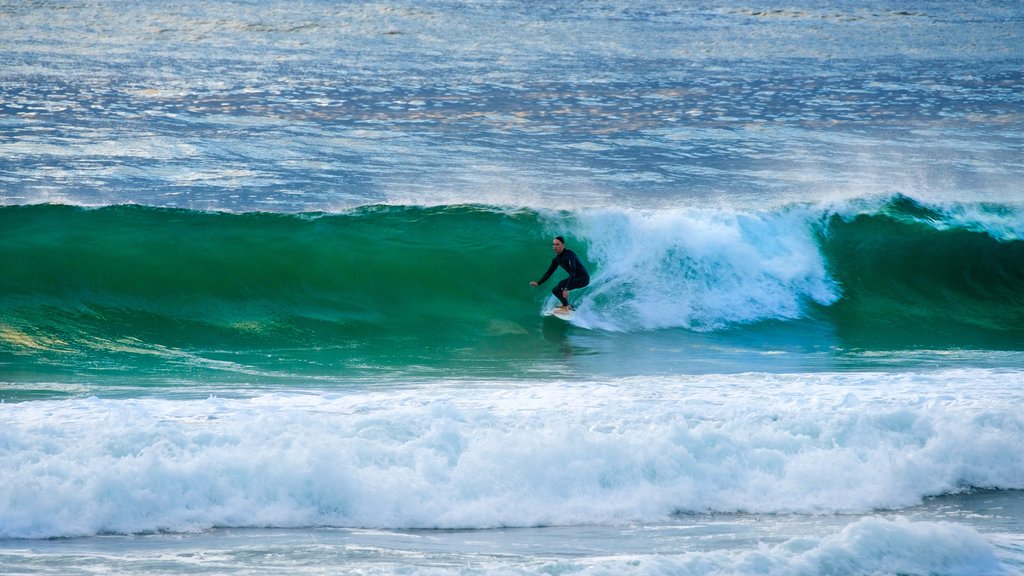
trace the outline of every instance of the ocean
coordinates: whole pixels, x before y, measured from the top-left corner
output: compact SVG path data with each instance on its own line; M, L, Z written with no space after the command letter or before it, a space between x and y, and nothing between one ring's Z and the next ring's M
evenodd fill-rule
M0 574L328 574L1017 575L1024 570L1024 10L1020 2L671 2L389 1L0 1ZM557 234L582 258L593 281L570 295L577 310L571 322L544 315L562 271L538 289Z

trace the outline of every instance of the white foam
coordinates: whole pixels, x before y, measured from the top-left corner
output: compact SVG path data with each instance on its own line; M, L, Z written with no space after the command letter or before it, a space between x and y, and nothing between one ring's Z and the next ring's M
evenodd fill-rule
M1017 204L1005 203L997 207L978 204L944 204L941 209L948 220L944 225L948 227L957 227L987 234L993 238L1002 242L1019 241L1024 240L1024 205L1018 200Z
M947 523L914 523L901 518L891 519L867 518L851 524L839 533L823 537L795 538L774 546L763 545L742 552L712 551L672 555L642 556L609 559L595 564L577 573L590 575L655 574L671 574L679 576L712 574L794 576L825 574L919 574L958 576L968 574L977 576L1010 574L1007 568L1000 563L993 548L982 536L972 529ZM561 573L553 566L548 566L550 573Z
M922 194L862 194L844 198L835 198L821 204L820 208L824 214L835 214L849 221L862 214L877 214L885 211L885 207L897 197L907 198L931 213L917 221L939 229L961 229L986 234L999 241L1008 242L1024 239L1024 205L1019 194L1008 192L1005 197L998 197L988 201L965 202L936 199Z
M588 242L588 257L595 262L595 273L580 306L583 312L576 322L586 327L622 331L680 327L698 330L714 330L725 326L774 319L791 319L803 316L808 303L831 304L839 298L839 288L830 278L814 238L813 223L816 211L795 207L784 211L744 213L726 209L682 209L651 211L609 210L581 212L573 229Z
M917 374L741 375L627 379L593 383L509 384L455 382L393 391L358 390L332 395L265 395L247 399L80 399L2 405L0 424L0 537L50 537L114 532L185 531L217 526L489 527L659 520L680 511L833 513L893 509L916 504L925 496L959 491L966 487L1024 489L1024 373L973 370Z

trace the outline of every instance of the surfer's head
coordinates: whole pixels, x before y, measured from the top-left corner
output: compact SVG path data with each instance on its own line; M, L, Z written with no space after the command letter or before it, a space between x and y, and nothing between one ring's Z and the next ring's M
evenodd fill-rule
M556 254L560 254L564 250L565 244L564 237L560 236L556 236L552 242L552 246L553 250Z

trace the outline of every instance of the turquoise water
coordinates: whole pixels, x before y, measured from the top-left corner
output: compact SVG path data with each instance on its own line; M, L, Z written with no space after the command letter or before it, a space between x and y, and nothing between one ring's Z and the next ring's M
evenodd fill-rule
M89 209L56 205L10 206L0 211L7 235L0 251L5 262L1 361L27 387L41 378L72 378L78 393L83 379L102 389L102 384L190 388L221 380L283 386L309 378L344 387L347 378L486 375L490 377L573 376L865 368L941 353L954 355L947 363L1018 366L1015 356L1024 346L1024 301L1018 288L1024 279L1024 243L1015 236L1024 219L1015 207L978 205L976 215L964 215L962 206L930 207L901 196L873 202L829 206L792 205L769 211L711 209L641 210L601 209L555 212L475 206L411 207L373 206L342 213L216 213L126 205ZM544 240L564 230L575 230L574 244L595 271L592 284L578 296L573 326L540 315L549 292L526 285L545 267ZM583 359L566 361L567 350ZM17 387L5 399L19 399Z
M663 574L1020 574L1024 569L1024 291L1024 189L1024 11L1014 3L777 5L637 3L241 2L210 5L185 0L151 4L0 3L0 471L0 573L72 573ZM549 263L554 235L564 235L592 273L591 285L571 295L578 310L571 323L543 316L554 281L531 289Z

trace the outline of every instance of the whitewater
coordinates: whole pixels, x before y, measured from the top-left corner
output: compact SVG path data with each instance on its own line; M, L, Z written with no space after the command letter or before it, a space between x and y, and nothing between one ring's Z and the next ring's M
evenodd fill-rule
M900 572L907 567L927 573L1005 573L999 558L1020 547L1020 495L1021 477L1024 422L1018 409L1024 383L1018 371L950 370L927 373L748 374L551 382L437 382L324 394L292 391L244 397L80 399L25 403L4 415L2 467L12 472L0 480L3 528L5 564L28 569L44 558L71 564L82 552L22 542L26 538L66 538L105 534L185 534L157 545L168 567L188 568L184 548L205 547L197 535L208 534L216 549L239 537L246 547L306 547L309 539L325 540L318 565L385 573L379 562L397 562L409 553L434 571L527 573L539 570L699 573L710 568L743 574L751 562L780 573L817 573L838 562L850 573ZM111 571L154 559L151 544L117 538L130 551L102 554ZM611 556L558 550L560 543L586 539L591 532L610 541ZM477 566L468 570L445 566L455 551L438 551L423 540L447 542ZM487 546L521 547L545 542L544 552L487 551ZM656 542L608 533L662 530ZM765 543L754 551L726 543L737 537ZM375 561L366 559L362 534L372 534ZM114 545L106 535L98 547Z
M435 384L384 391L311 395L280 393L249 398L103 400L94 398L28 405L7 423L5 469L21 471L4 479L5 537L44 537L209 529L216 526L345 526L379 528L473 528L668 521L673 515L698 513L809 514L855 514L913 506L930 496L1020 486L1024 421L1012 406L1020 400L1021 379L978 370L925 374L843 374L670 377L505 386L491 391L477 383Z
M1019 575L1024 569L1024 12L1015 3L722 3L330 2L0 2L0 574L340 574ZM531 288L547 267L552 236L563 235L591 272L592 284L571 294L578 311L571 322L542 316L554 281Z

